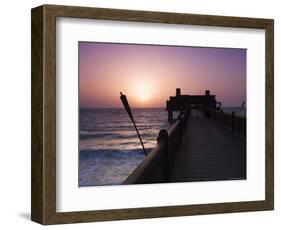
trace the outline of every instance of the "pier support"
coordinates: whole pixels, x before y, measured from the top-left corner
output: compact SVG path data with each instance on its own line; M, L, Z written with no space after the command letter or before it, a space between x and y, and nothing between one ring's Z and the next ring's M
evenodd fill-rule
M220 111L220 114L221 126L223 126L223 116L224 114L222 108Z
M169 138L167 130L163 129L161 129L158 135L157 139L157 143L163 142L165 143L164 156L164 179L166 183L169 182L170 182L171 174L171 162L172 160L169 152L169 148L168 144L169 142Z
M170 110L168 112L168 121L171 122L172 122L173 118L173 112L174 111Z
M236 112L232 111L231 116L231 129L233 133L235 130L235 113Z

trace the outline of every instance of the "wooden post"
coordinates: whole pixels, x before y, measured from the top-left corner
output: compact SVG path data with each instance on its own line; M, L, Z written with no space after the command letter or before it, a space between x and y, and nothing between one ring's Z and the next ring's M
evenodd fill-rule
M231 116L231 129L233 133L235 130L235 113L236 112L232 111Z
M173 118L173 111L172 110L168 110L168 121L171 122L172 122Z
M223 127L223 110L221 108L220 113L221 124Z
M186 121L186 114L184 114L182 118L181 125L181 141L180 139L181 143L180 141L181 147L183 144L184 136Z
M168 138L169 139L168 133L166 129L161 129L159 132L157 139L157 143L163 142L165 143L164 158L164 176L165 182L169 182L170 181L171 171L171 165L170 167L171 160L169 154Z

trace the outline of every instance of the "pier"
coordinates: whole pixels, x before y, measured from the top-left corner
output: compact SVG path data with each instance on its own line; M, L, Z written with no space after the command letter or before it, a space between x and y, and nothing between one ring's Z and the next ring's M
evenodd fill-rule
M211 95L207 89L204 95L180 95L180 89L176 89L176 97L171 97L167 102L168 120L173 123L168 130L160 130L157 139L157 144L134 171L128 177L123 184L137 184L156 183L179 182L205 181L246 179L246 118L233 113L225 113L220 107L220 103L216 101L215 95ZM179 115L176 120L173 117L173 111L178 111Z

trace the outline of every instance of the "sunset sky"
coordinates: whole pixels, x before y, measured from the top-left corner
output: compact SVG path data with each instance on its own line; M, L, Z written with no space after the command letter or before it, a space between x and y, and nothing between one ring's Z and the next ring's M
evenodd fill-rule
M79 42L79 64L80 98L80 107L83 108L97 107L101 108L112 107L123 107L119 98L121 92L127 96L131 107L165 107L166 103L170 96L174 96L177 88L181 88L181 94L197 95L204 94L207 89L211 90L211 94L215 94L217 100L222 102L222 107L233 106L240 106L242 101L246 101L246 49L210 48L171 46L145 45L121 44L86 42Z

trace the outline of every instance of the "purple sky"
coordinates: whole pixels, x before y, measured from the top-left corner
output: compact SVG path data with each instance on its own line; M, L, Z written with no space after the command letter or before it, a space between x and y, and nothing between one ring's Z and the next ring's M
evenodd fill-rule
M122 107L119 97L121 91L126 94L132 108L133 107L165 107L166 100L171 96L175 95L176 88L181 88L181 94L197 95L204 94L207 89L211 90L211 94L215 94L218 101L221 101L223 106L240 106L242 102L246 100L246 49L212 48L146 45L117 44L88 42L79 42L79 60L80 90L80 107Z

